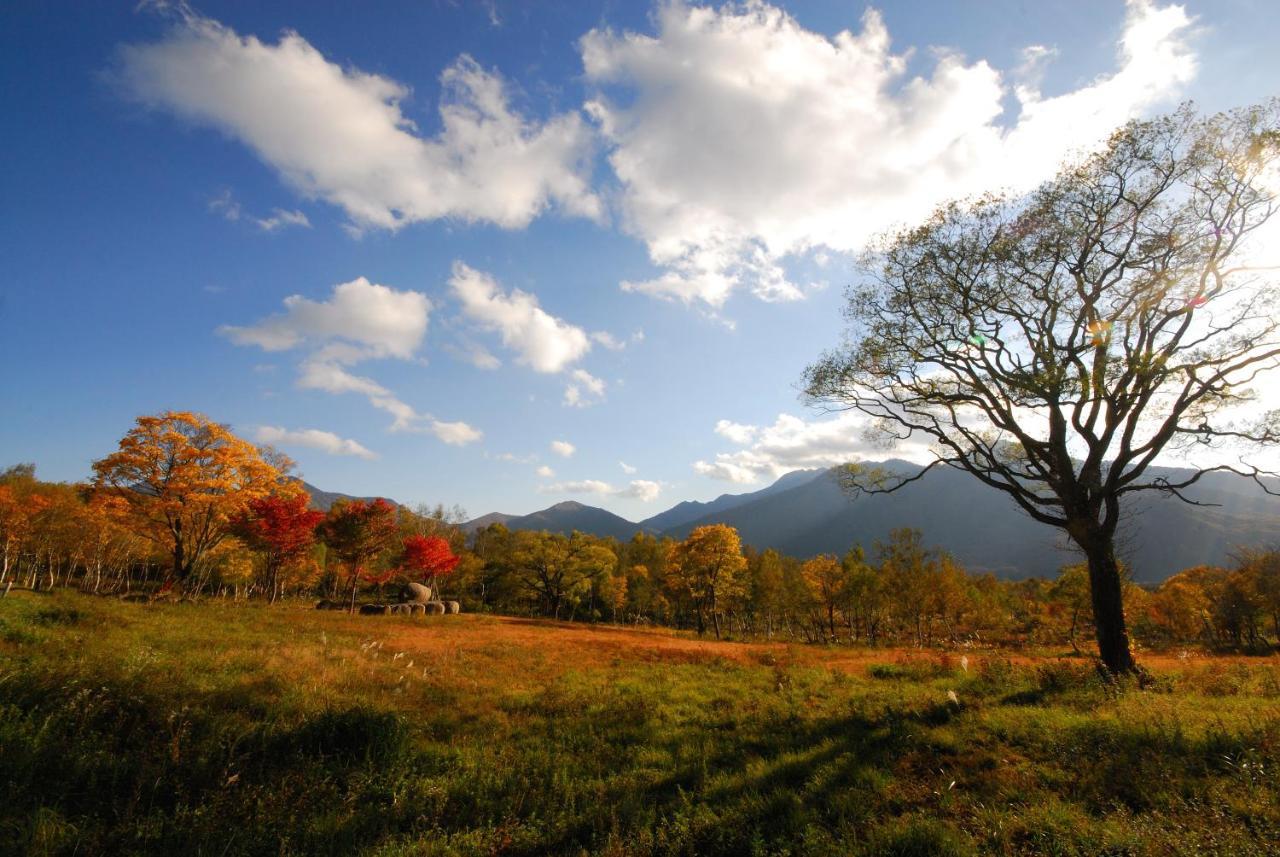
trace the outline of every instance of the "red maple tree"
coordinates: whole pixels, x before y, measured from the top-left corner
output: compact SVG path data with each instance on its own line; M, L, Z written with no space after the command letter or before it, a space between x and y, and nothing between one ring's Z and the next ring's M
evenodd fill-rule
M412 577L417 577L432 584L432 588L439 577L451 573L459 563L460 557L454 554L448 541L440 536L411 535L404 540L400 564L405 573Z
M349 567L349 610L354 613L356 595L359 581L362 577L376 583L382 583L386 578L367 570L392 544L397 531L396 507L382 498L369 502L357 500L336 502L318 528L318 534L338 558Z
M239 538L264 557L270 602L276 601L279 595L281 569L305 556L315 541L316 528L325 517L324 513L309 509L309 498L304 492L290 495L271 495L250 500L244 511L231 520L231 530Z

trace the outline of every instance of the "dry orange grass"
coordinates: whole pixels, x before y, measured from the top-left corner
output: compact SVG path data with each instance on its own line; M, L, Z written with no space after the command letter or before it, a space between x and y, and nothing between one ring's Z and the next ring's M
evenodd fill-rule
M998 659L1029 667L1066 660L1088 662L1087 650L1078 657L986 649L942 651L895 647L826 647L783 642L735 642L696 637L668 629L584 624L498 616L463 615L421 618L338 616L338 622L345 630L382 641L387 650L407 653L420 662L461 661L488 665L499 672L515 658L521 665L520 678L542 684L570 671L615 667L619 661L634 663L705 664L719 662L749 666L817 667L863 677L873 664L926 662L959 668L962 654L976 671L986 659ZM1211 665L1280 666L1280 654L1267 658L1184 651L1138 654L1143 667L1155 673L1181 672Z

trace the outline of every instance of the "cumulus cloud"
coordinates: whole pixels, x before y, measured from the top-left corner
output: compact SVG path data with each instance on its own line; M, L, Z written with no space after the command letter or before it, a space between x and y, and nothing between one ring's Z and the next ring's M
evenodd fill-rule
M905 80L906 55L892 52L889 34L879 13L867 10L859 32L844 31L831 38L805 29L785 12L761 1L710 7L675 1L658 6L655 35L592 30L579 41L586 78L600 90L586 107L610 146L609 161L620 183L624 227L645 242L651 259L665 270L648 281L623 283L625 288L716 308L743 287L765 300L792 300L804 294L784 270L787 257L810 252L855 252L886 228L919 220L941 201L999 187L1025 190L1052 174L1065 157L1104 138L1115 126L1174 94L1195 75L1196 61L1186 42L1191 21L1183 7L1129 0L1116 70L1064 94L1045 96L1037 89L1035 71L1053 52L1041 45L1028 51L1022 67L1007 75L986 63L941 50L928 75ZM1016 102L1016 115L1006 116L1005 102Z
M592 345L584 330L548 313L540 307L536 296L517 289L505 294L492 276L455 261L450 282L451 289L461 306L465 317L483 329L499 334L504 346L516 354L517 362L543 373L555 373L563 370L586 354Z
M377 458L376 454L356 441L342 438L332 432L316 429L304 429L290 430L277 426L261 426L256 430L255 437L257 442L279 446L298 446L317 449L332 455L347 456L354 456L369 460Z
M550 467L546 465L541 465L535 471L538 476L542 478L553 478L555 474L554 470Z
M427 430L443 442L450 445L466 445L480 440L483 436L481 432L463 421L446 422L427 417Z
M642 502L652 502L660 496L662 486L656 482L645 480L634 480L624 487L617 487L605 481L591 479L556 483L539 487L538 492L546 494L581 494L640 500Z
M728 420L719 420L715 427L715 432L720 435L739 445L744 445L750 442L759 430L754 426L736 423Z
M637 472L637 468L626 463L627 462L619 461L619 464L623 472L627 475L633 475Z
M880 443L868 435L866 417L854 412L845 412L830 418L810 422L788 414L780 414L772 425L759 427L739 424L723 420L716 424L716 432L745 448L717 454L712 461L698 460L692 465L695 472L714 479L742 484L756 483L763 479L772 480L794 470L833 466L871 457L884 458L887 451ZM932 459L927 445L910 441L897 447L892 452L894 457L924 463Z
M349 371L353 365L376 358L412 359L425 336L432 304L420 292L395 290L361 278L337 285L328 301L315 301L296 294L284 300L285 311L248 326L220 326L218 332L238 345L255 346L267 351L283 351L298 348L309 349L299 367L298 387L336 394L353 393L365 396L371 405L393 416L392 430L431 433L446 444L461 445L478 441L482 433L465 423L443 421L415 409L374 379Z
M157 42L122 46L114 74L123 92L141 102L219 130L247 146L301 194L340 206L357 227L397 228L411 222L449 217L519 228L551 206L571 215L600 218L602 203L590 188L591 131L576 112L556 115L542 122L512 110L503 78L464 55L441 73L440 131L426 137L400 109L410 90L391 78L335 63L297 33L286 30L274 44L240 34L216 21L181 9L168 33Z
M555 440L550 443L550 448L553 453L562 457L567 458L571 457L576 453L576 448L572 443L561 440Z
M573 407L585 407L603 401L606 385L604 381L581 369L575 369L570 374L570 381L566 387L563 401L565 405Z
M426 332L431 306L425 295L412 291L398 291L361 278L335 286L329 301L314 301L297 294L284 299L285 312L267 318L249 327L221 326L218 331L239 345L256 345L268 351L287 350L305 343L347 342L358 346L370 357L392 356L407 359L418 348Z

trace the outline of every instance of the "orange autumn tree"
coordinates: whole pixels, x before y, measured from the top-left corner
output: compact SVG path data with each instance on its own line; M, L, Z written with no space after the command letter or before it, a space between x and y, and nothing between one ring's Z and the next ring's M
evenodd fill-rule
M121 439L118 450L93 464L95 489L123 500L123 521L138 534L160 545L172 559L171 580L186 581L202 557L227 537L231 519L243 511L251 500L265 497L283 487L281 470L264 460L258 448L233 434L227 427L196 413L168 411L154 416L138 416L135 426Z

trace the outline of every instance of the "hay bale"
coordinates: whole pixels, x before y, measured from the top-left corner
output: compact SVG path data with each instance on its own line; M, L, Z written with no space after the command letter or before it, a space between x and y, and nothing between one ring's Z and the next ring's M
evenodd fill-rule
M378 604L366 604L361 606L359 611L361 615L386 615L390 612L388 605Z
M460 614L460 603L457 601L449 601L444 603L449 614Z
M394 615L409 615L410 612L408 604L394 604L389 606L390 613Z
M427 615L444 615L446 611L444 603L437 601L432 601L425 604Z
M402 589L402 601L410 603L419 603L424 604L430 602L434 593L430 587L420 583L412 582L407 582Z
M410 615L425 615L426 611L426 604L422 603L412 602L404 606L409 608Z

